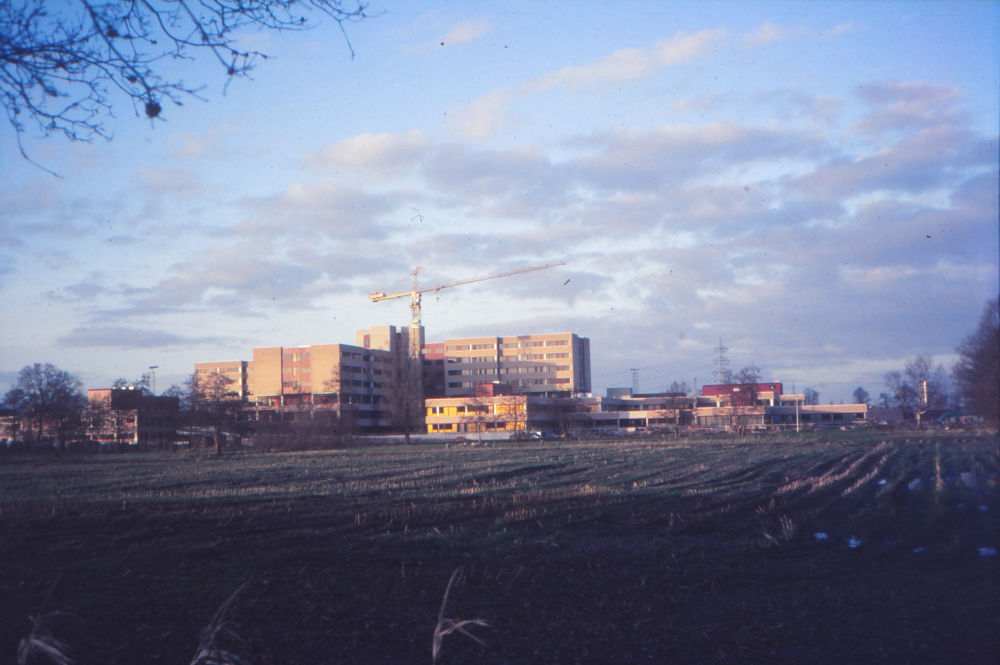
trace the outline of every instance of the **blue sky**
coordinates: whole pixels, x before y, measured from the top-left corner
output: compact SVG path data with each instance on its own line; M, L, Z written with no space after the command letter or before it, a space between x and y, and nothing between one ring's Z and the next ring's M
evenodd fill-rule
M408 301L368 302L369 291L405 289L415 265L428 285L558 259L565 267L445 290L425 299L423 312L428 342L458 336L570 331L591 338L595 391L630 384L637 367L641 390L660 390L675 379L710 383L720 337L734 369L754 363L767 379L820 390L822 401L847 401L858 384L877 396L884 373L925 352L950 366L955 347L975 326L983 306L999 289L998 137L1000 88L1000 3L616 2L372 2L372 19L347 27L355 59L333 24L302 33L246 33L243 42L274 56L255 70L253 80L230 83L208 58L177 68L186 83L205 84L202 100L164 108L162 122L136 118L127 99L116 100L113 141L72 144L58 138L25 140L32 158L64 177L56 178L20 159L11 128L0 126L0 387L5 391L25 364L50 361L96 389L158 365L157 388L184 381L196 362L251 358L253 347L353 342L355 329L384 324L408 325Z

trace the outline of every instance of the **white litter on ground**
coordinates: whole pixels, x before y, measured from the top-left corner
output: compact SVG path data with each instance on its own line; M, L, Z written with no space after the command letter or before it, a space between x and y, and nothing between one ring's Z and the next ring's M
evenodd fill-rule
M907 487L911 490L913 489L920 484L921 480L918 478L916 478L909 483Z
M888 482L887 481L886 479L880 479L877 484L880 485L884 485Z
M963 508L966 506L962 503L958 504L957 503L957 507L959 508Z
M997 550L992 547L982 547L978 549L981 556L994 556L997 554Z
M976 475L974 472L962 472L961 475L961 479L964 485L973 489L977 489L979 488Z
M980 505L979 508L980 511L988 511L988 506L984 505Z
M923 548L921 547L917 547L912 550L913 553L919 553L923 551Z
M820 541L826 540L828 539L828 535L826 533L818 532L814 534L814 536L815 540Z
M863 541L855 537L851 537L848 541L849 548L857 548Z

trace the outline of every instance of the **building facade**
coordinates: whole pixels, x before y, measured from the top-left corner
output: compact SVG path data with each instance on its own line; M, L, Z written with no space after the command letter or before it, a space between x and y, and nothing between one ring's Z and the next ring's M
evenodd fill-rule
M197 363L195 371L200 378L219 372L232 379L234 392L252 405L258 420L292 417L294 413L316 408L341 409L348 404L360 432L376 433L390 430L393 419L388 407L402 402L398 383L391 377L400 376L409 351L409 328L379 326L356 331L355 345L332 344L291 347L253 348L253 360ZM417 398L474 397L479 387L497 382L509 386L510 393L535 397L568 397L588 393L591 389L590 340L568 332L532 335L451 339L435 344L424 344ZM417 408L423 414L423 403Z
M567 397L591 392L590 340L572 333L554 333L517 336L487 337L447 339L443 342L424 345L423 362L427 397L451 397L474 396L476 384L501 382L509 385L514 393L542 396L554 396Z
M247 399L249 395L249 361L234 361L195 363L195 374L201 382L213 373L222 374L231 380L230 389L241 399Z
M481 432L505 432L513 434L524 432L561 436L589 433L650 430L689 424L694 399L678 393L639 394L623 393L610 389L607 397L552 397L511 393L508 389L473 396L426 399L426 413L427 433L434 434Z
M248 369L249 402L254 405L258 420L262 411L273 420L273 413L283 413L282 418L294 418L294 413L304 413L315 408L351 413L352 422L358 431L369 433L388 431L391 426L391 415L387 410L387 398L394 359L393 352L342 344L327 344L296 347L277 347L255 348Z
M87 437L103 444L140 444L163 447L177 443L178 437L180 404L177 396L152 396L141 390L112 388L88 390L88 412Z

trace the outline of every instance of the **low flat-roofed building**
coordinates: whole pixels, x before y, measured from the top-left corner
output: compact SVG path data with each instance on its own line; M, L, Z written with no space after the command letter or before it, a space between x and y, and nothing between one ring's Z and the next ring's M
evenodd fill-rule
M141 390L126 388L88 390L88 419L87 436L93 440L106 444L142 444L156 446L171 445L178 440L180 402L177 396L153 396Z
M550 397L514 392L514 387L498 388L502 383L494 383L488 392L477 386L478 396L435 398L425 400L427 433L506 432L512 433L524 431L551 433L563 435L605 431L627 431L675 427L679 420L682 426L688 422L693 399L678 393L664 393L633 395L608 397Z

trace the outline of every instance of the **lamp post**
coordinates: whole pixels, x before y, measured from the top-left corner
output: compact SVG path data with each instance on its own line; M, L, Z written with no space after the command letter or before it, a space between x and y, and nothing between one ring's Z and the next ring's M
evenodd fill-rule
M156 394L156 384L155 371L159 366L148 366L151 372L152 382L152 393L154 397Z

